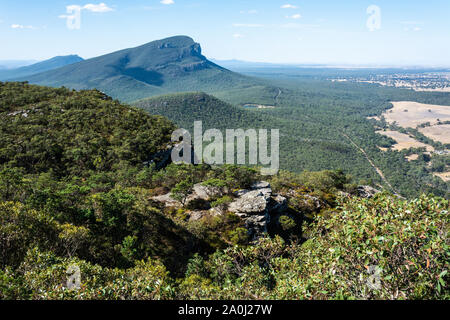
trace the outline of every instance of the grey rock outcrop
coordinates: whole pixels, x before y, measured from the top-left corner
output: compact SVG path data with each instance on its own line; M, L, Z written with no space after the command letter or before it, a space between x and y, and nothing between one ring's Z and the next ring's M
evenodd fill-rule
M362 198L372 198L377 194L382 192L370 186L359 186L356 191L357 195L358 196Z
M249 232L249 236L253 239L257 239L265 232L267 232L267 227L271 220L271 216L287 209L287 199L279 195L273 195L272 190L269 183L265 182L259 182L250 187L252 189L240 190L235 193L237 199L228 206L228 210L234 213L244 220L246 227Z
M189 195L186 201L188 203L191 201L196 200L200 200L209 201L214 198L220 197L224 194L224 190L222 188L211 186L206 186L202 184L195 184L193 187L193 191L191 195Z
M170 193L162 195L153 197L152 196L151 200L162 203L166 207L175 207L177 208L182 207L182 204L178 201L174 199L171 197L171 193Z
M197 221L202 219L207 213L203 211L192 211L194 212L190 212L190 216L189 221Z
M192 193L187 197L185 207L189 208L193 203L193 210L189 212L191 222L201 220L204 216L209 215L215 216L224 214L228 211L234 213L243 220L248 231L250 238L254 240L262 236L268 229L269 223L288 209L288 202L286 198L280 195L273 194L269 183L265 182L258 182L251 186L251 188L237 191L234 194L235 199L228 206L212 208L210 208L210 201L222 196L228 192L222 188L198 184L194 185ZM179 208L183 205L178 201L172 198L170 193L164 195L153 197L152 200L163 203L167 207L174 207Z
M205 186L201 184L195 184L192 189L192 193L186 198L185 206L187 206L194 201L199 200L207 202L215 198L222 196L224 192L221 188L210 186ZM171 192L160 196L156 196L151 198L153 200L159 202L164 203L166 207L179 207L183 205L180 202L172 198Z

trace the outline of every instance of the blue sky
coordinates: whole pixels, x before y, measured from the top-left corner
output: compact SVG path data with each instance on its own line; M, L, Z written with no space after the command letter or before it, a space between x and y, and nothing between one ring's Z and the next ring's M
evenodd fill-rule
M78 54L84 58L88 58L125 48L132 47L169 36L184 34L192 37L201 44L205 55L210 58L283 63L312 63L370 65L421 65L450 66L450 0L444 0L313 0L108 0L92 1L0 0L0 40L2 44L0 59L46 59L57 55ZM81 18L80 29L69 29L66 24L67 17L66 6L79 5ZM372 4L380 8L380 20L374 15L374 10L367 14L367 10ZM379 29L374 22L380 21Z

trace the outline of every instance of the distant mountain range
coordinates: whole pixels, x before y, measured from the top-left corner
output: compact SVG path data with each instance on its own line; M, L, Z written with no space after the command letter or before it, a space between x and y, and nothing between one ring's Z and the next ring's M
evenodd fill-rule
M232 69L251 68L325 68L329 66L322 64L289 64L262 62L256 62L237 60L234 59L230 60L224 60L210 59L214 62L226 68Z
M21 67L30 65L39 62L36 60L0 60L0 70L12 69L19 68Z
M67 56L59 56L40 62L33 64L12 69L0 70L0 80L9 80L21 78L30 76L51 70L52 70L68 65L79 62L84 60L82 58L76 55L69 55Z
M211 59L213 62L231 70L238 72L266 71L270 69L271 71L288 70L292 73L299 69L308 69L312 70L316 69L333 70L331 69L342 70L380 70L384 72L386 70L396 70L399 72L407 70L414 71L439 71L448 72L450 68L443 66L397 65L394 64L390 65L364 64L331 63L329 64L307 63L281 63L261 62L257 62L238 60L234 59L230 60L223 60Z
M76 89L90 89L95 88L123 101L132 101L151 96L174 92L189 91L200 91L213 92L242 87L257 83L255 79L232 72L212 62L202 55L200 44L194 42L192 38L185 36L176 36L169 38L151 42L138 47L122 50L31 76L22 77L16 80L26 80L32 83L56 87L64 86Z

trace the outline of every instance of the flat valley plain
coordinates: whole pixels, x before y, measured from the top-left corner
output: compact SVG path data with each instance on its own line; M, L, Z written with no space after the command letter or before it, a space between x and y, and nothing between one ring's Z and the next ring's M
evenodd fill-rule
M420 103L409 101L400 101L396 102L391 102L394 108L384 111L383 116L387 123L405 128L411 128L416 129L422 134L431 140L445 144L450 144L450 112L450 107L446 106ZM381 130L376 132L394 139L397 143L391 149L399 151L414 148L425 148L427 152L431 153L435 152L435 148L428 144L419 141L412 135L403 133L393 130ZM450 172L447 171L438 173L433 174L445 181L450 181ZM418 159L417 153L406 157L410 162ZM440 151L448 153L448 149Z
M387 122L391 124L395 122L400 126L404 128L415 128L420 125L428 122L432 125L435 125L439 122L450 121L450 108L446 106L425 104L411 101L401 101L397 102L391 102L394 107L383 114ZM450 133L447 132L448 136Z
M446 144L450 143L450 124L446 123L450 121L450 106L434 105L408 101L400 101L398 102L392 102L393 108L383 113L385 120L390 124L395 124L404 128L416 128L424 135L433 140ZM407 149L411 147L424 147L423 143L411 141L412 138L397 132L387 131L382 133L397 141L399 145L395 147L395 150ZM418 127L425 124L429 124L424 127ZM428 145L428 151L432 151Z
M422 133L426 136L436 141L438 141L445 144L450 144L450 124L443 124L439 125L436 125L418 129Z
M424 143L418 141L409 135L396 131L392 130L380 131L382 130L376 132L378 133L387 136L395 140L397 143L391 147L394 150L399 151L412 148L420 148L424 147L429 152L435 151L433 147Z

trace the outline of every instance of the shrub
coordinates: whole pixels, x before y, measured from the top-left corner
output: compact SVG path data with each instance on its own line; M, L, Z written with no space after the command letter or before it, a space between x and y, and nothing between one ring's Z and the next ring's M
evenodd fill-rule
M284 231L289 231L295 228L296 226L296 225L295 221L291 218L287 216L284 215L279 218L279 222L281 227Z
M341 214L332 215L328 218L320 217L314 229L314 234L300 250L299 258L302 262L302 279L299 283L303 295L322 298L393 299L436 299L449 298L447 273L449 256L448 233L449 222L448 201L441 199L424 196L412 201L401 200L389 195L381 195L373 199L367 200L351 199L344 203ZM371 290L367 285L369 266L375 266L381 270L379 290ZM322 296L321 292L327 292L327 296Z
M233 201L233 198L229 196L226 195L212 202L211 203L211 207L215 208L216 207L224 207Z

